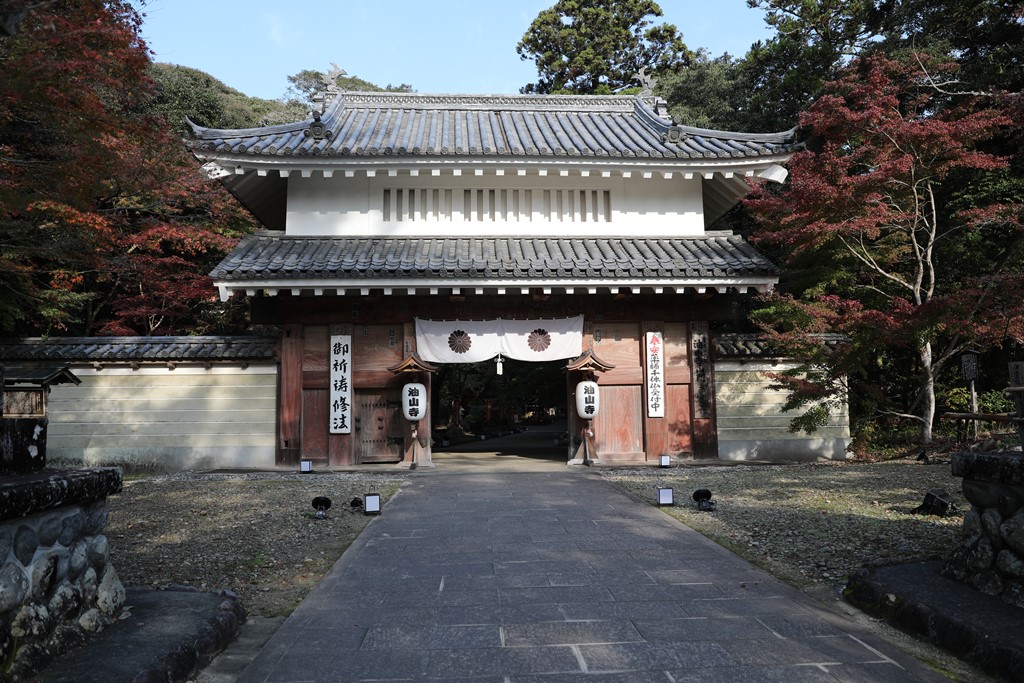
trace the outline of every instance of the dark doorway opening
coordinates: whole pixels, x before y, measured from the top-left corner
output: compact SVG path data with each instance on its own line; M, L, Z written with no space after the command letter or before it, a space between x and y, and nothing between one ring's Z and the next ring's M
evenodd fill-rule
M480 454L499 458L515 456L536 459L567 461L566 409L567 405L565 361L554 361L541 363L503 359L502 374L497 374L498 366L493 360L472 364L444 364L434 379L433 404L433 453Z

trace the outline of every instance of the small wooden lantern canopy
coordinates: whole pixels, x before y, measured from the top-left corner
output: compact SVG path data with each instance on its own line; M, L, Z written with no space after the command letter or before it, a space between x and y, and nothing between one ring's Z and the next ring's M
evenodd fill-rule
M417 373L421 372L432 373L436 373L440 368L421 359L415 351L398 364L388 367L388 371L395 374L406 373Z
M579 371L591 374L606 372L615 368L616 366L612 364L604 362L596 355L592 349L588 349L575 359L571 360L566 366L566 371Z

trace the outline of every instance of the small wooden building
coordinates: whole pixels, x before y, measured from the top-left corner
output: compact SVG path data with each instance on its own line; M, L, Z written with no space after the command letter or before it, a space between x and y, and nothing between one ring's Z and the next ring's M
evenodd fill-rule
M247 130L215 130L193 126L189 148L268 229L247 237L211 274L223 298L249 296L254 322L281 325L277 463L290 465L302 457L332 465L411 461L414 444L409 427L399 414L399 391L409 381L423 382L430 393L432 369L447 362L491 362L504 357L565 363L567 413L575 414L575 384L591 377L599 383L602 409L592 425L592 453L604 461L645 461L667 454L719 456L719 422L712 348L713 329L735 323L740 299L773 288L779 270L737 235L707 229L749 190L748 179L784 180L794 133L746 134L692 128L675 124L649 89L637 96L487 96L341 92L328 87L322 109L301 122ZM417 425L419 435L431 434L430 413ZM574 419L569 433L581 434L584 424ZM423 462L429 462L429 439L423 439ZM831 443L820 453L835 457ZM571 440L567 460L577 456Z
M48 397L52 387L64 384L76 384L80 381L66 366L50 364L6 364L0 361L0 477L12 474L28 474L42 470L46 466L47 424Z

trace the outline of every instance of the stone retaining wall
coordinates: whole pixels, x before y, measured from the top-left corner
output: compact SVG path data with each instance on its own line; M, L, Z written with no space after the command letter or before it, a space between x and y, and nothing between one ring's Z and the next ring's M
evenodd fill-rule
M1024 608L1024 458L1018 453L956 453L952 460L953 475L963 477L963 493L973 508L965 514L961 543L947 561L943 571L944 575L967 583L984 593L1001 597L1005 602Z
M107 520L106 495L122 490L122 472L114 467L49 473L7 478L0 486L0 671L6 671L10 681L27 680L51 660L112 623L124 602L125 591L108 556L107 538L102 534Z

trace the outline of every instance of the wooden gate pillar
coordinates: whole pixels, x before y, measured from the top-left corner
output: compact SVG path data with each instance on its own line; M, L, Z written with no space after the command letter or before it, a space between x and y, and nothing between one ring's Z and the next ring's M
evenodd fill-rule
M699 459L718 459L718 453L714 375L711 353L711 342L708 323L703 321L691 323L691 358L693 382L693 446L694 456Z
M301 450L302 373L303 351L303 326L299 324L283 325L280 353L278 451L277 465L298 466Z

